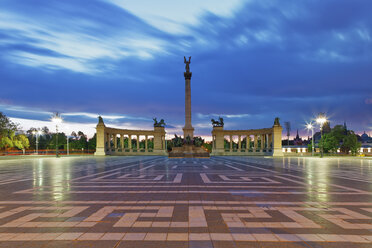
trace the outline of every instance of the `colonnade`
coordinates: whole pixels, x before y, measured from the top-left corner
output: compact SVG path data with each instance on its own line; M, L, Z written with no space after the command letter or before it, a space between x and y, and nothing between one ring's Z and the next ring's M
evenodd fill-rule
M234 134L238 131L224 130L224 140L227 140L229 146L226 146L226 142L224 142L224 147L225 151L256 152L254 151L267 152L272 149L272 133L266 133L250 135L248 131L248 133L243 132L238 134ZM216 135L213 135L212 139L213 141L213 148L216 149ZM236 141L234 141L234 137L238 137ZM225 138L228 137L228 139ZM236 144L236 146L233 145Z
M222 126L217 126L213 127L212 136L212 155L266 155L281 156L283 155L282 150L281 138L282 136L282 128L279 123L280 122L275 122L272 128L255 129L247 130L224 130ZM227 142L225 142L225 137L229 138ZM237 138L236 142L233 141L235 136Z
M154 127L154 130L136 130L122 129L112 128L106 127L101 117L98 124L96 128L97 132L97 140L96 151L95 155L166 155L165 131L164 127ZM145 137L144 142L145 143L144 147L140 147L140 136ZM136 142L132 145L132 138L136 136ZM117 141L119 136L119 142ZM124 140L127 139L127 142Z

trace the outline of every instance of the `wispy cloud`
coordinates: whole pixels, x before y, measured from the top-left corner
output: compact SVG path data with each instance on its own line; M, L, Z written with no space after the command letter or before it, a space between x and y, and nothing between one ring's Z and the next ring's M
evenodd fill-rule
M196 116L201 119L210 118L222 117L231 118L243 118L252 117L252 115L250 114L213 114L215 113L207 114L197 113Z

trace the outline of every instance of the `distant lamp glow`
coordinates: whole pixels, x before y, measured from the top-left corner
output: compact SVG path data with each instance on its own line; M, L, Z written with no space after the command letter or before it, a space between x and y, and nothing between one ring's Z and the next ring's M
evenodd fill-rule
M306 124L306 128L310 131L311 129L312 137L312 156L314 156L314 127L312 122Z
M56 127L56 157L59 157L58 146L58 124L62 123L62 119L59 113L57 111L52 117L51 121L54 123L55 123Z
M322 128L323 124L327 122L327 121L326 117L322 116L319 116L316 120L317 123L321 125Z
M322 159L323 155L323 148L324 142L322 138L323 136L323 127L324 125L327 121L327 119L324 113L320 113L317 118L316 121L320 126L321 136L322 145L320 150L321 152L321 156L320 156Z
M51 119L53 123L55 123L57 125L61 123L62 123L62 119L59 113L58 112L56 113L55 114L52 118L53 119Z
M36 155L38 155L38 150L39 136L42 135L42 131L40 130L36 131L35 129L33 132L32 130L32 134L35 136L36 134Z

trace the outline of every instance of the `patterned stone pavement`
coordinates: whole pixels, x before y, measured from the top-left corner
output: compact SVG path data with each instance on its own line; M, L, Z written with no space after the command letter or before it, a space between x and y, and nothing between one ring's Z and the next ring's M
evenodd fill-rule
M47 158L0 161L0 247L185 247L225 247L372 247L372 160L368 159L237 157L213 157L209 159L170 159L163 157L73 157L67 158Z

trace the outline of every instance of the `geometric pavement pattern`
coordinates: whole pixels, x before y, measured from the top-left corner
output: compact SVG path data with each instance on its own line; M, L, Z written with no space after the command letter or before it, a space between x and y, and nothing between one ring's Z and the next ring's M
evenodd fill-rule
M0 161L0 246L9 247L223 247L324 247L332 246L351 247L372 247L372 184L368 178L372 178L372 164L370 159L357 160L298 158L231 157L213 157L209 159L172 159L155 157L53 158L30 159L19 161Z

